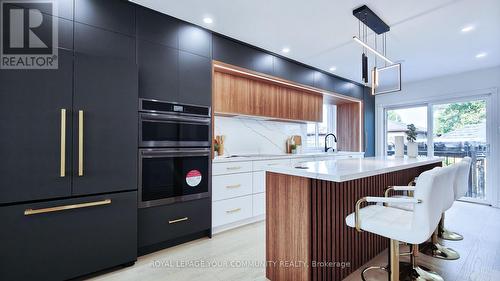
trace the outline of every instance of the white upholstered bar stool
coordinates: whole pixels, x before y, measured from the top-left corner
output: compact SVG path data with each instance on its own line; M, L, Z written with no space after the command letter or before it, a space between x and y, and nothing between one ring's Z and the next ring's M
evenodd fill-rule
M458 167L455 179L454 188L455 197L455 201L461 198L467 193L468 189L470 170L472 159L469 157L464 157L458 164L457 163ZM458 241L463 239L463 236L455 232L450 231L445 228L444 225L445 214L443 213L441 220L438 227L438 236L445 240Z
M420 176L414 193L414 197L408 198L365 197L357 201L356 205L355 212L346 217L346 224L351 227L356 228L357 231L367 231L390 239L389 256L389 264L388 268L380 268L389 272L389 279L392 281L400 280L400 272L402 273L401 280L443 280L436 272L421 272L420 279L408 279L408 275L416 271L420 271L420 268L416 265L416 261L412 261L410 268L400 271L399 252L399 242L418 245L428 240L437 227L443 207L443 202L441 199L444 195L444 190L439 188L446 183L446 174L440 169L423 172ZM414 207L412 212L380 205L369 205L363 208L359 208L363 202L382 203L400 203L413 205ZM365 272L376 267L369 267L362 271L362 280L366 280L364 276Z
M451 248L445 246L439 243L438 236L438 231L439 227L437 227L435 231L431 237L430 241L424 243L420 245L420 252L427 255L437 258L447 260L456 260L460 258L459 253L455 250ZM446 174L446 184L440 187L444 192L444 196L442 198L443 204L443 208L441 216L440 221L442 220L442 214L452 206L455 199L455 184L457 175L460 165L458 164L453 164L440 169Z

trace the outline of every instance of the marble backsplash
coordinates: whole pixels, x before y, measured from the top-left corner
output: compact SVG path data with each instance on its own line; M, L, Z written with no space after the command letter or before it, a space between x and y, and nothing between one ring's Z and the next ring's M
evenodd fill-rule
M302 142L305 143L307 130L307 125L299 123L286 122L263 120L240 117L232 117L214 116L214 135L225 135L224 152L227 155L242 154L277 154L286 152L286 140L292 135L298 135L302 136Z

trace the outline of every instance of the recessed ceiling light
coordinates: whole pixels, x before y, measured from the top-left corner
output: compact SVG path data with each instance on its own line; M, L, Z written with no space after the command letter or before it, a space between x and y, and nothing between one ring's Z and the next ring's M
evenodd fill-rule
M333 72L334 70L335 72L337 68L334 66L330 67L329 70Z
M206 18L203 18L204 23L209 24L213 23L213 19L209 17L204 17Z
M474 57L479 58L483 58L487 56L487 53L483 52L479 53Z
M289 53L290 52L290 48L286 47L282 49L282 52L285 53Z
M469 25L464 27L461 29L461 32L466 33L474 30L475 28L475 26L473 25Z

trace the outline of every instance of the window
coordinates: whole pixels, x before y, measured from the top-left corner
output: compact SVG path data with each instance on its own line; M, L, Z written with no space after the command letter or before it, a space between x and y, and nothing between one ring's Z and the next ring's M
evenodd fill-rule
M315 150L324 148L324 141L326 134L331 133L336 133L336 105L328 105L324 104L323 107L323 119L321 123L307 123L307 128L306 149ZM335 147L336 149L336 145L332 140L329 145Z
M417 107L412 107L392 109L386 109L386 126L387 130L386 141L386 149L387 155L394 155L395 151L395 136L404 136L405 150L406 151L408 142L406 136L407 126L411 124L415 125L417 132L418 155L427 155L427 106L415 106Z
M477 98L469 98L436 102L408 107L390 108L385 108L385 150L387 155L395 155L395 136L405 136L405 155L406 153L406 126L413 123L417 129L417 139L419 155L430 155L442 157L444 166L459 162L463 158L467 156L472 158L472 166L470 172L467 195L462 199L467 201L480 202L488 201L488 192L491 173L487 173L491 166L490 147L488 133L488 97L481 97Z

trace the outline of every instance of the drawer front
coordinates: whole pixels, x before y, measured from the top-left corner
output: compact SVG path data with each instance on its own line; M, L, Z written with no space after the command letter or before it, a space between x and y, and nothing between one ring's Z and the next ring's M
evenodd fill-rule
M138 234L139 247L147 246L166 241L205 230L210 228L210 198L202 199L168 205L139 209L138 224Z
M213 202L212 211L213 227L235 222L241 220L252 217L252 194L247 196Z
M264 171L268 165L289 165L290 163L290 159L278 159L274 160L267 160L257 161L253 161L253 171Z
M252 173L253 181L253 193L258 193L265 192L266 184L266 172L264 171L257 171L259 172L254 172Z
M253 197L253 216L257 216L265 214L266 208L265 197L265 193L260 193L258 194L254 194Z
M252 170L252 162L229 162L227 163L213 163L212 168L212 174L215 175L219 175L236 173L240 173L251 172Z
M2 229L0 236L0 271L1 280L65 280L130 262L135 261L137 256L137 192L126 192L106 195L93 196L71 199L10 206L0 208L0 218L2 222Z
M252 194L252 173L240 173L238 174L220 175L212 177L212 200L214 201L232 198Z

